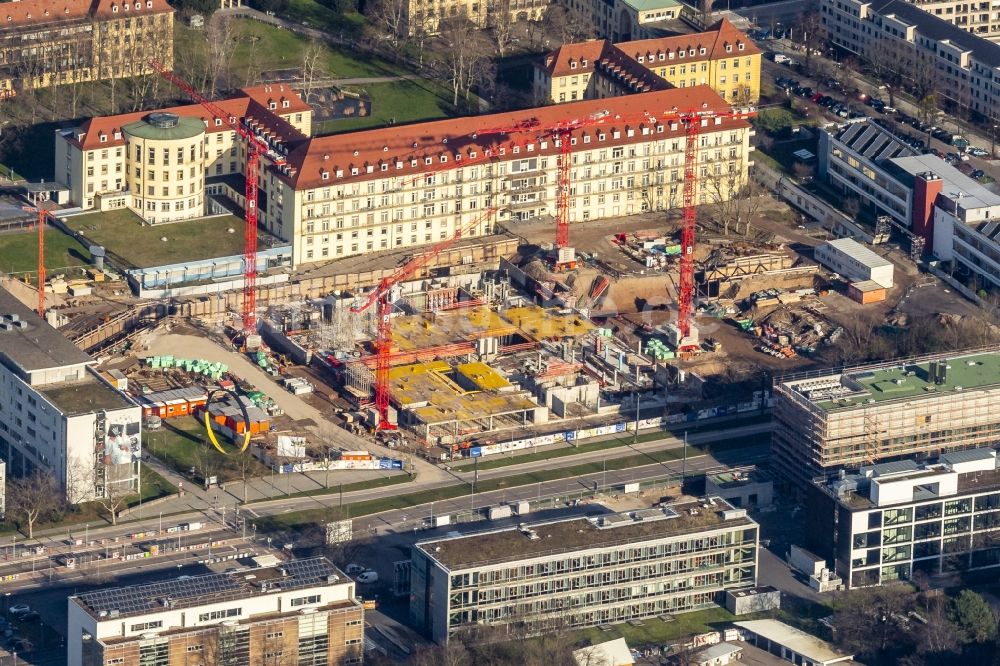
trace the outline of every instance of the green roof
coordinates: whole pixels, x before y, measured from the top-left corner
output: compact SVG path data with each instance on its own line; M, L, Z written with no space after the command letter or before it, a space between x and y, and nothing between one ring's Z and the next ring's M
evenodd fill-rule
M146 119L125 125L122 129L128 135L144 139L159 140L176 140L193 138L205 132L205 124L201 119L192 117L174 117L176 123L168 127L159 126L152 124Z
M909 362L903 361L898 365L881 369L868 370L862 369L845 372L842 384L846 385L854 384L860 389L842 398L818 401L817 406L829 411L854 407L868 403L933 396L963 390L971 390L1000 385L1000 352L987 352L953 357L943 361L938 361L939 366L946 363L945 381L932 381L930 375L930 361Z
M666 9L676 7L682 4L679 0L622 0L626 5L638 12L651 11L659 9Z

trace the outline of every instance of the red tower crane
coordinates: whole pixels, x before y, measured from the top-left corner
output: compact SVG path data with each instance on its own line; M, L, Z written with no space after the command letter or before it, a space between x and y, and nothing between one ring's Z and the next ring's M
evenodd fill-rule
M38 229L38 261L37 265L38 315L44 319L45 315L45 288L46 276L44 256L44 244L45 240L44 236L48 212L41 206L41 202L37 202L36 206L23 206L22 209L29 212L37 213L38 217L37 221Z
M160 62L152 61L152 65L161 76L183 91L191 98L207 110L213 117L219 120L244 139L247 155L245 174L245 196L244 271L244 280L242 318L242 334L246 336L256 333L256 299L258 216L258 191L259 163L261 154L266 154L274 164L280 166L285 163L283 158L272 150L271 145L220 107L203 96L188 83L164 67Z
M512 126L477 131L476 136L486 134L511 134L531 132L552 138L559 149L557 160L556 225L556 252L555 264L557 268L573 268L576 262L569 244L569 199L571 185L572 135L577 130L593 126L626 123L647 123L680 122L685 128L685 150L683 192L683 209L678 298L678 316L677 325L683 339L690 335L694 303L694 252L697 215L697 154L702 122L714 119L744 119L756 114L752 109L733 109L727 112L705 109L701 110L672 110L659 113L612 114L605 111L593 113L583 118L562 121L550 126L543 126L535 119L530 119Z
M392 336L391 318L392 306L391 292L393 287L413 274L468 233L472 232L485 220L496 214L496 208L490 208L457 230L455 234L433 246L427 251L416 255L387 278L383 278L363 303L352 306L351 312L358 314L364 312L377 302L377 329L374 347L376 364L375 381L375 402L378 415L377 430L395 430L396 426L389 420L389 371L391 358Z

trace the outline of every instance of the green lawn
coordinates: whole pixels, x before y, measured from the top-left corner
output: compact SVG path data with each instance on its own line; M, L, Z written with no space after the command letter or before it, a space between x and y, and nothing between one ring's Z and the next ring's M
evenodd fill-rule
M170 467L183 475L188 475L192 466L200 476L207 466L208 475L216 475L220 483L242 479L241 465L239 456L226 456L219 453L205 440L204 427L193 417L180 417L165 420L161 429L153 431L144 431L144 449ZM247 473L248 477L262 476L268 472L268 468L252 457Z
M703 610L677 614L672 621L666 622L657 618L642 619L642 626L637 627L627 623L615 624L607 632L595 627L581 630L574 633L580 640L573 642L585 645L591 645L623 637L631 648L647 645L667 645L685 637L718 630L722 624L734 621L737 617L723 608L717 607Z
M175 494L177 493L177 487L172 484L159 474L147 466L143 465L141 469L141 497L144 502ZM130 502L130 506L139 502Z
M345 131L385 126L393 121L397 124L440 118L450 115L450 100L446 98L441 88L434 86L426 81L402 81L390 83L377 84L351 89L370 96L372 101L372 114L365 117L333 120L317 123L315 133L319 135L337 133Z
M106 247L110 255L116 255L133 267L147 267L242 254L245 221L233 215L198 219L158 225L142 225L140 219L130 210L122 209L107 212L93 213L66 218L65 222L72 230L81 232L91 241Z
M291 0L288 9L282 13L282 18L305 24L309 27L327 29L331 34L338 35L342 33L346 36L360 31L367 20L362 15L356 12L342 13L331 8L325 4L312 0Z
M297 68L303 65L303 52L309 43L309 39L287 30L252 20L238 20L237 24L240 37L231 62L231 71L238 73L245 71L250 63L258 70ZM324 45L323 74L338 78L348 78L394 76L403 73L401 69L378 58L365 56L331 48ZM200 39L202 33L190 30L177 36L179 40Z
M38 239L37 230L0 235L0 271L13 274L26 273L34 275L37 269L37 247ZM56 229L48 228L45 234L45 260L47 272L51 275L67 268L88 264L91 257L86 245Z

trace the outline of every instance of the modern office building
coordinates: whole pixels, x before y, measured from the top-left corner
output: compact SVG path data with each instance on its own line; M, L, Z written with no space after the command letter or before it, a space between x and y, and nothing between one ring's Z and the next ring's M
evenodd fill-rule
M44 88L55 85L124 78L152 74L151 60L155 59L169 70L173 64L173 10L165 0L19 0L5 4L0 10L0 98L13 96L22 90Z
M91 369L96 362L4 289L0 289L0 456L7 462L7 476L21 476L36 471L52 474L68 499L74 503L114 494L121 494L138 488L141 451L141 408Z
M260 86L218 103L273 143L273 154L261 156L259 224L277 238L291 241L294 266L380 251L440 242L467 226L466 237L492 233L498 223L555 214L559 140L549 128L581 116L597 121L572 132L569 140L573 148L568 212L571 223L678 207L681 203L686 135L674 109L695 109L730 113L733 109L707 85L695 86L490 115L442 120L310 138L311 112L292 90L281 86ZM216 178L241 178L246 165L242 145L219 119L210 122L201 106L168 108L171 128L151 127L160 120L144 113L92 119L57 136L55 179L71 189L73 202L85 208L108 208L123 203L141 216L156 212L152 220L186 216L201 200L196 174L204 169L208 189ZM698 203L724 201L741 189L748 176L752 126L742 118L704 118L698 140ZM183 118L195 118L206 124L203 157L200 147L190 163L196 137L172 139L174 130L198 129ZM130 129L145 118L148 124L139 130ZM278 153L284 157L284 166L273 164ZM493 128L525 128L521 131L497 131Z
M924 249L939 260L953 262L956 276L972 277L984 286L1000 286L1000 196L938 157L918 153L899 141L885 128L871 121L842 126L834 131L820 130L819 175L849 198L856 198L861 204L861 217L873 225L881 215L890 218L896 227L905 229L922 240Z
M808 544L818 555L827 559L850 588L869 586L910 579L918 570L931 577L955 575L964 571L1000 567L1000 469L995 448L980 448L943 454L935 461L919 464L911 460L865 466L837 476L817 479L811 486L807 499L809 520L807 530Z
M67 652L69 666L177 666L269 666L273 665L334 666L363 663L364 609L355 596L355 584L325 558L319 557L221 573L181 577L171 580L125 587L101 589L69 597Z
M561 520L420 542L412 549L410 614L413 627L431 639L444 643L453 633L481 625L500 626L538 634L553 626L591 626L687 611L723 603L725 590L755 586L757 571L758 524L746 516L746 509L735 509L718 497L701 503L691 502L630 513Z
M844 51L855 54L868 61L878 61L883 68L890 62L907 83L925 92L919 94L935 93L940 101L957 107L969 113L994 120L1000 118L1000 45L976 35L961 26L950 23L945 18L926 11L919 5L893 0L821 0L820 10L824 28L830 42ZM970 12L982 14L981 3L969 3ZM984 10L995 15L997 10Z
M761 51L751 39L726 19L722 19L705 32L614 43L608 40L596 40L564 45L546 56L543 62L536 65L534 85L536 101L541 104L611 97L629 93L707 85L732 104L740 106L755 105L759 99Z
M807 372L778 377L774 383L774 429L772 435L772 457L785 478L802 489L810 485L813 478L860 465L904 459L927 458L946 452L995 444L1000 434L1000 348L943 354L895 360L841 370Z

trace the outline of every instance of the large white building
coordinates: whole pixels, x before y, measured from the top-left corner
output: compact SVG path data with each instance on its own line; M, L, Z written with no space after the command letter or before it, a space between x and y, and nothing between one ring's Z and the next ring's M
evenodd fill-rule
M872 281L885 288L892 288L894 268L892 263L851 238L842 238L826 242L816 247L814 255L817 261L852 281Z
M830 42L845 51L856 54L869 61L892 62L904 79L920 88L936 93L940 101L951 103L971 113L995 120L1000 118L1000 46L913 4L892 0L820 0L820 10L824 28Z
M355 583L323 557L306 559L125 587L98 589L68 598L67 663L71 666L173 666L178 664L207 666L336 665L362 664L364 609L355 595Z
M967 570L994 568L1000 566L1000 470L995 448L979 448L942 454L936 461L919 464L910 459L864 467L850 473L815 481L809 497L809 547L835 564L836 570L850 588L877 585L910 578L919 570L930 576L954 575Z
M8 292L0 288L0 455L7 461L7 476L18 476L37 471L52 474L72 503L138 489L141 451L141 408L91 369L95 362Z
M731 113L733 108L707 84L498 114L442 120L310 138L311 111L292 90L275 85L242 90L240 96L218 104L273 144L275 150L261 158L259 222L270 234L292 243L292 263L297 266L379 251L436 243L479 221L466 237L493 233L498 223L556 214L558 138L551 128L582 117L595 121L573 131L568 215L571 223L616 217L681 206L686 133L676 113L693 110ZM215 177L242 180L246 151L222 120L209 120L200 105L170 108L165 119L141 114L95 118L57 136L56 180L72 189L72 202L84 208L129 207L151 222L164 222L200 209L199 184L187 175L203 168L210 192ZM746 183L752 128L744 118L702 118L697 150L698 204L728 199ZM197 123L207 124L203 135L197 133ZM173 143L190 141L182 151ZM286 164L274 165L279 153Z
M573 518L420 542L412 549L410 615L414 627L435 641L444 642L454 633L480 625L515 628L541 634L550 626L594 626L688 611L723 603L725 590L755 586L757 573L758 525L741 509L735 509L719 497L702 503L693 502L591 518Z

